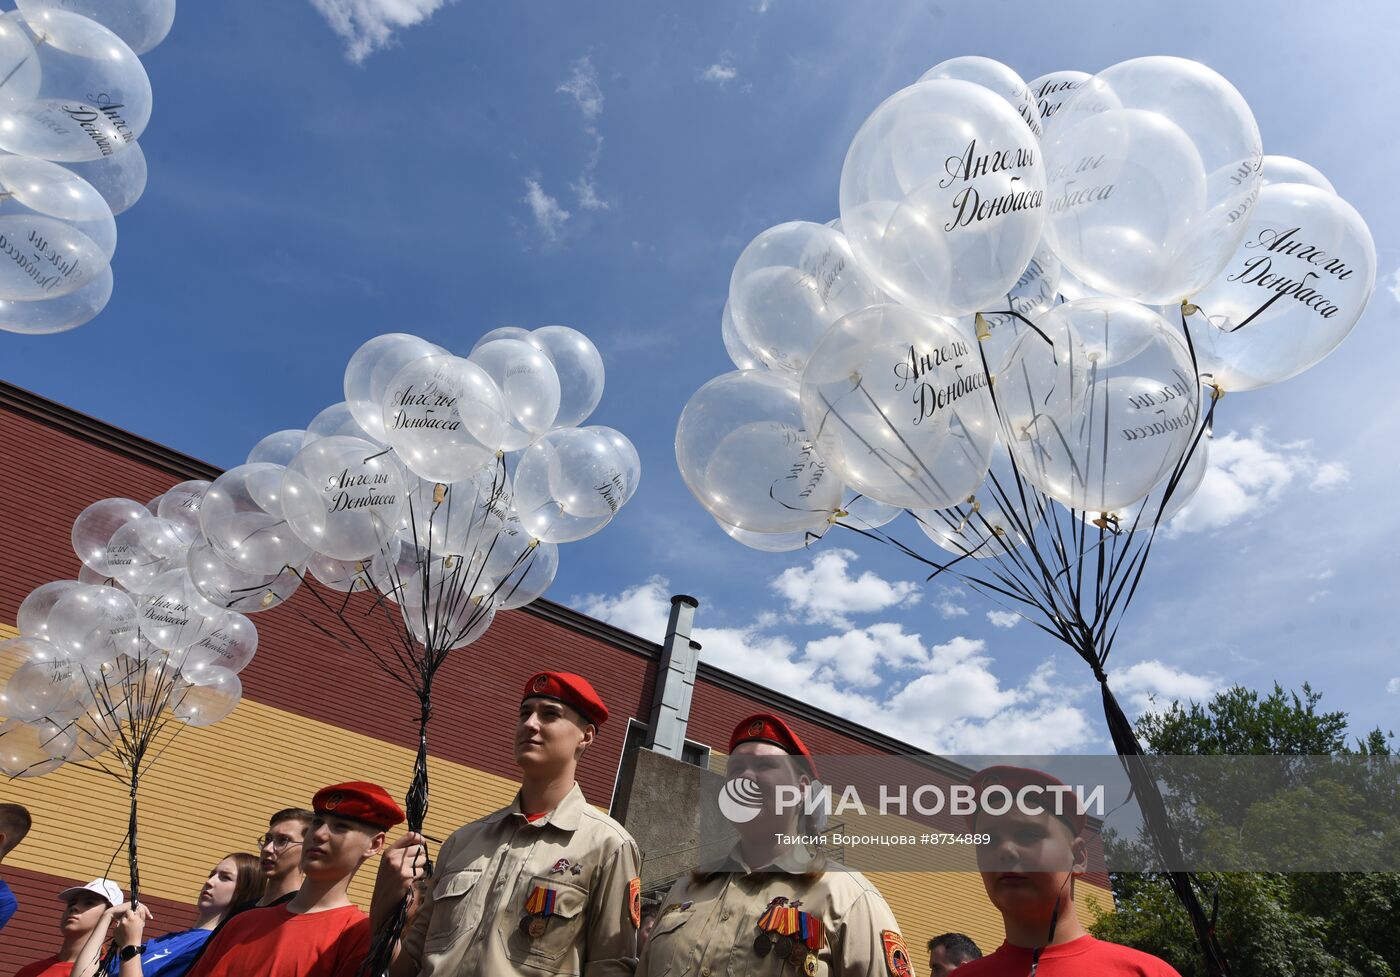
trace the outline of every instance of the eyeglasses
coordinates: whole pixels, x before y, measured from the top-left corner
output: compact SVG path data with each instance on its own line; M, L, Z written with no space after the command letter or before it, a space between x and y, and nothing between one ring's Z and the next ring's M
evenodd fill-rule
M289 838L282 836L272 836L266 834L257 839L257 846L259 850L266 847L270 847L275 854L279 854L290 847L305 844L301 841L294 841Z

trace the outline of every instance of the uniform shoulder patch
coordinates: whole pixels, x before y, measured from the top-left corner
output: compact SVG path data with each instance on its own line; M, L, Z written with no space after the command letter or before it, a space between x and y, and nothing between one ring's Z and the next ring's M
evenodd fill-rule
M914 977L914 971L903 937L899 932L891 930L882 930L881 935L886 965L889 973L893 977Z
M634 926L639 929L641 920L641 886L639 877L632 877L629 882L629 914Z

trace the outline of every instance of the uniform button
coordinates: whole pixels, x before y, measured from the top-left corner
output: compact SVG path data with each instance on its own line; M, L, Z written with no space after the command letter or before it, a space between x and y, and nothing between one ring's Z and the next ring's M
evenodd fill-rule
M721 920L727 920L730 918L731 914L729 911L724 911L721 916Z
M711 969L707 967L702 970L702 977L711 977Z

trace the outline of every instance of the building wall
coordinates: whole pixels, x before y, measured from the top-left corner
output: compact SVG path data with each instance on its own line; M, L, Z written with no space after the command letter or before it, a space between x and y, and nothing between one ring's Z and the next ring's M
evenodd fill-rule
M417 701L384 676L366 653L331 642L314 624L344 634L334 616L305 588L288 605L252 616L261 636L257 657L241 675L245 700L228 719L208 729L182 728L142 785L140 831L142 890L159 918L152 935L189 925L197 892L211 866L229 852L250 849L274 809L308 804L316 788L353 777L377 781L398 797L405 793L416 746ZM510 735L524 679L539 669L565 669L589 675L614 713L580 767L579 780L589 801L606 809L613 791L628 716L647 721L658 647L545 601L526 609L501 613L484 638L451 656L439 676L430 742L432 800L425 831L435 839L509 801L516 787ZM35 586L79 571L68 537L74 518L91 502L118 494L144 502L185 479L216 477L211 467L0 384L0 456L9 459L0 507L0 638L11 636L18 605ZM23 802L35 815L35 830L2 868L21 900L21 912L0 935L0 977L54 950L59 906L50 897L66 886L106 873L124 886L126 789L98 769L69 766L47 777L0 782L0 799ZM874 756L911 749L780 695L702 665L693 700L688 738L713 748L715 765L722 766L729 733L739 719L758 710L775 711L790 720L815 753ZM974 874L871 873L891 904L912 947L947 929L968 932L987 950L1000 943L1000 925ZM1087 897L1111 906L1104 877L1091 877L1080 887L1082 915ZM384 640L383 626L367 613L358 626L369 641ZM351 888L355 899L367 906L372 863Z

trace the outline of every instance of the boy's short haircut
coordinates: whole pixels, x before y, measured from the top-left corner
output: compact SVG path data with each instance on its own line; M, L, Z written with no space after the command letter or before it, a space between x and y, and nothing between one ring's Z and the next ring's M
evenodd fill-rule
M0 859L8 854L26 837L32 826L32 818L25 806L15 803L0 803L0 834L4 835L3 846L0 846Z
M285 808L273 814L269 820L269 829L286 821L297 821L301 823L304 830L309 829L314 817L313 811L301 808Z
M941 947L944 949L944 954L950 963L955 963L959 966L983 957L980 949L970 937L960 933L945 933L930 939L927 945L930 954Z

